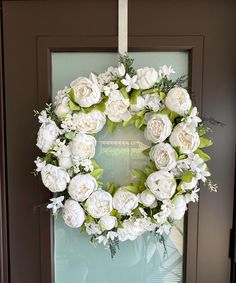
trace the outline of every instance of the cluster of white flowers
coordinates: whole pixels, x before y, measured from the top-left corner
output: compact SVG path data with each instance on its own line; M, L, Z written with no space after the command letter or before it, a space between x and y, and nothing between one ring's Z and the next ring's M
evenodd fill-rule
M149 230L161 234L170 232L172 221L181 219L185 213L188 203L198 201L199 181L210 184L213 191L217 187L207 178L211 175L205 161L209 156L202 151L202 147L211 145L211 141L205 137L199 137L198 126L201 120L198 116L197 108L192 106L190 96L184 88L174 85L170 78L174 71L172 66L162 66L158 71L153 68L146 67L128 72L126 65L120 64L117 68L109 67L105 72L98 75L91 73L89 77L80 77L73 81L70 86L58 92L53 106L49 106L39 114L38 118L41 125L38 133L37 146L45 155L36 159L36 172L40 172L43 184L55 195L47 206L55 214L60 210L66 224L72 228L77 228L83 226L83 230L94 237L98 243L106 245L116 239L122 241L133 240ZM104 127L107 121L115 127L116 122L122 125L133 124L144 131L144 137L152 144L149 149L150 164L143 171L139 169L136 183L121 185L112 184L112 189L103 185L99 178L104 170L94 160L97 142L95 134L99 133Z

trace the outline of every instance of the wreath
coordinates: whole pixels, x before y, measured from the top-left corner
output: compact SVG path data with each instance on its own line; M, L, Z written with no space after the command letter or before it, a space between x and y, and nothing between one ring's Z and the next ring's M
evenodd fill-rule
M41 124L37 139L37 145L44 155L35 160L36 167L35 173L40 173L44 186L54 194L47 206L54 215L60 213L68 226L72 228L79 228L91 236L91 241L102 243L111 250L113 256L119 245L119 241L134 240L139 236L148 231L160 237L164 233L168 234L175 221L183 218L189 202L196 202L199 198L200 182L206 183L211 191L216 191L217 185L211 181L208 167L206 163L211 157L201 149L212 145L212 141L205 136L209 130L198 115L197 108L192 106L190 95L183 86L186 78L181 77L173 82L171 75L175 73L172 67L164 65L158 71L153 68L146 67L135 70L132 64L134 60L126 56L122 56L118 67L110 67L103 73L99 74L91 73L89 77L80 77L73 81L69 87L59 91L53 104L48 104L42 112L35 111ZM122 186L114 183L103 184L101 178L103 170L94 158L96 146L96 134L102 130L106 124L111 135L118 125L124 127L132 124L143 132L146 140L150 142L151 146L142 152L149 157L148 165L142 169L133 169L134 182Z

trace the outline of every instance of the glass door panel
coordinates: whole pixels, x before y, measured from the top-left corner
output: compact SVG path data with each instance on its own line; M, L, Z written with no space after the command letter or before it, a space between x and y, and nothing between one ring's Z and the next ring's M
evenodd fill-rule
M81 233L79 229L71 229L64 224L62 219L59 216L54 223L54 243L55 283L172 283L183 282L183 258L184 226L183 221L177 222L171 233L166 239L166 250L152 234L146 234L138 238L137 240L120 243L120 249L112 261L108 250L105 250L103 246L97 245L95 248L89 241L89 235ZM132 126L120 129L119 127L112 135L108 134L106 127L96 136L98 144L96 150L96 160L105 170L103 178L104 183L109 181L121 184L121 185L132 181L132 175L129 173L131 168L142 168L147 160L142 151L148 144L144 138L143 133ZM52 99L54 98L58 90L68 86L71 81L79 76L87 76L91 71L99 73L103 71L110 65L117 66L117 54L108 52L94 53L74 52L72 53L52 53ZM135 67L151 66L157 69L163 64L172 65L176 73L173 78L188 74L188 52L131 52L129 55L135 59Z

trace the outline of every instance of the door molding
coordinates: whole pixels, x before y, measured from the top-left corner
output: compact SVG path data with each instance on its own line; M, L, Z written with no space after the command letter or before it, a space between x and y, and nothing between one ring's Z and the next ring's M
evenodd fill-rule
M117 36L102 36L98 37L74 36L67 36L59 37L42 35L37 37L37 82L38 110L51 100L52 87L51 84L51 53L54 52L117 52ZM192 36L183 36L129 36L129 51L140 52L147 51L187 51L189 54L189 88L193 101L197 105L200 112L202 108L203 84L203 59L204 37L200 35ZM184 259L183 274L185 278L184 282L189 283L193 283L197 282L197 262L198 240L198 234L199 208L198 204L189 205L189 209L185 219ZM44 210L40 210L40 228L41 262L41 283L50 283L54 282L54 259L53 240L54 242L53 220L49 213ZM41 190L41 198L42 203L48 200L50 194L46 189Z

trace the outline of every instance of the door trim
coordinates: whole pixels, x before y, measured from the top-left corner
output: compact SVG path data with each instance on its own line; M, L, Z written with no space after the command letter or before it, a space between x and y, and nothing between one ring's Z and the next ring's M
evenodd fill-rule
M51 52L117 52L117 36L87 37L84 36L72 37L38 36L37 39L37 63L38 109L43 108L44 104L51 100ZM129 51L141 52L146 51L189 51L189 87L192 98L194 102L198 107L200 113L202 109L203 83L203 61L204 37L200 35L192 36L129 36ZM184 282L189 283L197 282L197 263L199 207L197 203L189 206L188 213L185 218L184 264L183 268ZM40 234L41 256L41 278L42 283L48 282L49 283L54 282L54 256L53 243L53 220L49 213L42 210L40 213ZM42 203L48 200L50 193L46 190L40 190Z

